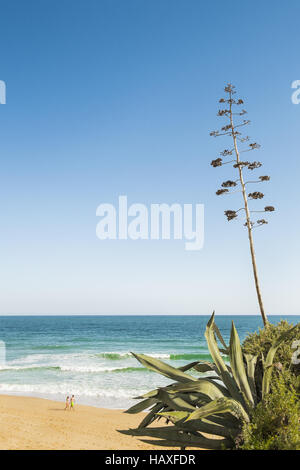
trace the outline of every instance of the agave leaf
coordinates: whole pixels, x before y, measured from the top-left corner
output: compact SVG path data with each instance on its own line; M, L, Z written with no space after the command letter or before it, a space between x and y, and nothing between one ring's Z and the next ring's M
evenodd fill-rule
M215 367L213 363L211 362L205 361L201 362L194 366L195 371L202 372L215 371Z
M205 378L207 380L212 380L215 384L215 382L218 383L220 382L220 377L217 375L213 376L213 375L209 376L205 376L202 378Z
M245 402L253 407L254 405L254 401L246 373L244 364L243 359L243 355L238 334L235 327L234 322L232 322L229 353L230 357L230 362L233 376L241 391L245 399Z
M155 390L152 390L143 395L136 397L134 397L140 399L143 398L153 398L157 397L158 393L158 389L153 389Z
M159 398L159 394L160 390L164 390L168 391L168 386L164 388L156 389L149 392L140 397L136 397L139 398L147 399L150 398L155 398L155 401L161 401L161 398ZM192 405L195 400L198 401L196 402L200 401L200 394L193 394L185 393L183 394L182 394L182 398ZM180 396L181 395L178 391L178 396ZM178 382L174 384L178 385Z
M157 397L160 401L166 405L168 405L171 409L181 411L194 411L196 407L190 404L181 397L179 396L172 396L164 390L160 389Z
M199 420L192 420L187 423L180 423L180 425L183 429L188 431L191 430L194 432L199 432L209 434L213 436L218 436L233 439L240 433L240 428L231 427L229 421L224 425L218 425L205 418Z
M192 413L190 415L187 419L187 421L195 419L199 419L204 418L213 414L226 413L230 413L237 418L245 421L249 423L249 417L245 410L239 401L234 400L230 398L220 398L215 400L214 400L203 406Z
M244 353L244 357L246 361L247 365L247 372L248 380L251 391L253 397L254 403L256 406L257 400L257 396L255 380L255 369L258 357L257 355L253 355Z
M220 397L229 396L229 393L227 389L219 384L215 383L211 380L208 380L205 378L199 380L196 382L187 383L183 384L180 384L173 386L166 387L164 390L171 394L181 392L197 392L202 394L206 396L211 399L222 398Z
M214 326L214 330L217 336L224 348L224 350L223 350L225 354L229 354L229 348L226 344L221 334L219 329L215 323Z
M209 350L217 369L219 375L221 376L225 386L226 386L230 393L232 397L240 402L244 405L244 401L242 396L235 381L231 376L227 367L221 356L214 334L214 313L213 313L207 325L206 329L205 336L207 340Z
M294 330L298 328L298 324L288 331L279 336L280 337L276 340L275 340L268 352L267 356L264 362L264 372L262 386L262 398L264 398L267 393L269 393L270 389L270 385L272 372L272 368L274 357L279 346L280 346L282 342L288 338Z
M134 405L127 410L126 409L125 413L132 414L138 413L146 409L155 404L157 400L156 400L153 398L148 398Z
M241 424L240 419L235 417L233 414L229 413L224 413L222 414L210 415L207 419L213 423L218 424L218 425L227 427L228 426L236 431L240 431Z
M162 410L166 409L166 407L161 403L159 403L155 405L151 410L145 417L141 422L138 427L139 428L144 428L151 424L151 423L157 419L157 413Z
M185 419L189 416L190 413L186 411L164 411L166 412L162 412L156 413L159 415L167 418L174 424Z
M226 349L226 350L222 348L219 348L219 351L223 354L227 356L229 356L229 349Z
M184 372L193 368L197 365L198 365L199 362L197 361L190 363L184 366L179 367L176 369L180 370Z
M174 447L179 448L183 450L188 447L198 447L204 450L216 450L233 449L233 441L224 439L220 440L208 439L202 436L201 444L199 445L194 444L190 445L189 443L184 444L182 441L154 440L148 439L141 439L141 443L142 442L155 446L153 445L164 447Z
M201 406L209 401L208 397L202 394L194 392L192 393L186 393L188 392L181 393L179 392L175 394L170 394L171 397L180 397L195 408L197 406Z
M198 431L223 437L233 438L231 437L236 436L239 431L235 428L231 429L230 425L227 421L226 426L216 424L211 421L207 419L189 421L188 423L182 422L189 416L189 412L162 412L158 414L170 420L174 424L187 431L199 432Z
M152 427L145 429L141 429L137 428L137 429L122 430L120 431L122 434L136 436L146 436L159 438L164 439L173 439L171 438L177 439L179 434L177 427L169 426L162 427L164 426L160 427Z
M192 380L194 381L198 380L194 377L189 375L184 372L165 363L155 358L142 354L138 354L132 353L133 356L143 365L147 368L154 371L159 373L173 380L183 382L187 382Z
M222 449L222 448L234 445L231 439L210 439L205 437L201 434L192 434L172 426L166 426L168 427L149 428L141 430L139 429L132 429L124 431L118 431L126 435L139 436L148 436L163 440L152 441L150 442L156 445L165 445L163 441L168 441L168 446L179 447L198 447L206 449Z

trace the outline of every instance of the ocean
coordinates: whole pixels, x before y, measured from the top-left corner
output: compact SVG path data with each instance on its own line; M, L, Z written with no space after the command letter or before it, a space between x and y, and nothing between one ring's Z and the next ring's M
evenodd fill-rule
M67 394L74 394L77 403L110 408L122 409L131 406L134 402L133 398L156 387L168 384L169 380L153 372L145 370L129 352L143 353L164 360L176 368L195 360L209 360L210 356L206 344L204 333L209 316L159 316L0 316L0 340L5 343L6 359L0 363L0 393L34 396L64 401ZM263 326L260 316L216 316L216 322L225 340L229 341L231 323L233 319L241 340L249 333ZM300 321L300 316L282 316L294 324ZM278 322L282 317L269 316L269 320L274 323Z

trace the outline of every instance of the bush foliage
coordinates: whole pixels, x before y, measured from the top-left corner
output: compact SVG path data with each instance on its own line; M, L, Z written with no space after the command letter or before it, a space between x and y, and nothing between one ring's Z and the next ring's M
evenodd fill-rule
M259 329L259 332L251 333L247 336L243 343L243 349L244 353L247 353L262 356L265 358L271 346L278 337L283 333L291 329L293 325L285 320L281 320L279 323L275 324L268 323L266 327L262 329ZM274 363L281 363L284 368L289 368L291 365L291 360L294 349L292 349L292 344L294 340L300 340L300 324L295 331L293 337L283 342L278 348L274 359ZM293 366L292 368L295 373L300 374L300 367Z
M300 430L299 426L300 412L300 403L298 394L294 386L295 377L288 370L281 373L273 373L272 390L257 406L252 413L250 423L245 424L243 429L242 436L243 443L240 448L244 450L300 450Z

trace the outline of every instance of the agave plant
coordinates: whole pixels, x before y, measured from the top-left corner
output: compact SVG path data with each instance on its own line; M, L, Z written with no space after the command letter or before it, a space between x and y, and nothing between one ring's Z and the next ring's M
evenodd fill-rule
M136 398L143 400L129 409L126 413L138 413L145 410L150 410L137 429L121 430L123 434L141 437L155 438L155 440L141 439L147 443L168 447L215 449L230 449L235 448L244 423L251 421L251 411L265 396L270 390L274 356L278 347L291 333L296 327L292 328L280 336L278 340L271 346L266 358L262 358L263 368L257 367L257 356L243 353L238 335L233 321L231 331L230 343L228 347L214 321L214 313L207 324L205 335L213 362L196 361L179 368L175 368L157 359L141 354L132 354L145 367L175 381L168 386L155 389L144 395ZM186 373L190 370L210 374L199 378ZM148 426L163 418L166 422L166 426ZM229 356L230 366L225 363L221 353ZM221 343L224 348L218 348L217 337Z

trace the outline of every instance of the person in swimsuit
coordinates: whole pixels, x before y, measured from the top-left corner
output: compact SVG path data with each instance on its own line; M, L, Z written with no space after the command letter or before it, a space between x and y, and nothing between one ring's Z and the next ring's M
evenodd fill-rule
M75 401L75 398L73 394L71 398L70 405L72 410L75 411L74 405Z
M67 396L66 399L65 406L65 410L69 410L70 408L70 403L69 396Z

